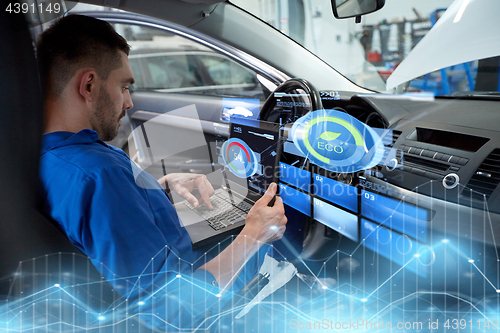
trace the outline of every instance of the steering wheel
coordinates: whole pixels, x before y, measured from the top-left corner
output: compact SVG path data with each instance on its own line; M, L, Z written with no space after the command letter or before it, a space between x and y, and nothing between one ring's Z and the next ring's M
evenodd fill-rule
M286 124L295 122L299 118L310 112L323 109L323 107L319 93L310 82L304 79L291 79L286 81L276 88L274 92L266 100L261 110L259 118L263 121ZM303 231L304 235L304 240L302 246L302 251L308 251L307 249L314 245L314 234L324 232L317 227L313 220L307 219L305 227ZM279 93L283 93L281 96Z
M270 122L278 122L279 117L285 115L283 111L276 108L277 104L277 100L276 93L290 93L302 90L306 96L302 94L292 94L288 96L293 102L292 112L287 116L293 121L310 111L318 110L323 108L320 96L318 92L311 83L304 79L291 79L286 81L276 88L274 92L268 97L263 106L258 119ZM296 105L305 105L309 104L309 106L303 108L302 112L299 112L300 108ZM305 96L309 97L304 101ZM289 121L285 121L286 124Z

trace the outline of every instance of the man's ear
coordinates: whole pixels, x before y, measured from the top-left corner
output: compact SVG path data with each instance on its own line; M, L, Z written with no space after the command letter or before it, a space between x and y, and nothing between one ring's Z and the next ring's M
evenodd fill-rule
M89 70L84 72L80 74L79 88L79 92L82 97L88 102L92 102L95 97L96 92L98 91L97 86L97 76L95 70Z

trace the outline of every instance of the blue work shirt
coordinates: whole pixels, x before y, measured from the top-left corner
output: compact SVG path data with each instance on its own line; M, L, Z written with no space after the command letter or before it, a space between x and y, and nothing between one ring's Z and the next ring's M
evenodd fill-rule
M71 242L91 259L93 264L124 298L142 305L138 311L143 315L149 313L151 309L161 310L162 316L166 316L165 321L152 318L148 321L155 327L164 326L170 329L195 325L218 300L219 290L213 275L206 271L197 269L211 259L193 250L189 236L179 220L176 212L165 192L153 177L139 169L122 150L110 146L98 139L97 132L90 130L83 130L77 133L65 132L53 132L43 136L40 172L43 188L44 200L43 211L53 218L66 233ZM233 287L239 288L258 271L259 264L255 261L238 280ZM146 295L155 294L154 301ZM133 173L141 175L135 179ZM156 293L159 288L163 293Z

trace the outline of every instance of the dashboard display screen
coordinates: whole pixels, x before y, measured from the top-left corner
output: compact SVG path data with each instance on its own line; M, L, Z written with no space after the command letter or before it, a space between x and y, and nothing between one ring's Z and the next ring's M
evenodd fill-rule
M432 212L424 208L415 205L367 191L361 190L361 212L363 216L392 229L403 233L423 242L427 241L427 225L432 217Z
M358 242L358 220L357 216L353 214L340 209L320 200L315 198L314 201L314 219L320 222L341 234L354 241Z
M348 209L354 212L358 212L358 197L356 188L347 184L316 174L314 174L313 181L314 181L313 192L316 196L320 197L340 206Z
M293 188L282 183L279 184L280 189L279 194L283 201L283 203L306 215L310 217L311 215L311 197L306 193L297 190Z
M237 123L241 123L246 120L257 120L259 115L260 109L260 99L240 98L222 98L222 109L221 120L227 122Z
M308 191L310 190L310 180L311 174L309 171L281 162L279 164L280 171L280 180L296 187L301 190Z
M292 123L305 114L311 111L312 107L310 96L301 89L297 89L292 92L274 92L275 105L271 113L266 116L267 121L272 121L283 125Z
M280 195L285 205L316 222L343 236L345 240L355 242L396 263L420 275L426 275L426 268L419 265L416 258L424 257L424 252L419 252L421 248L427 248L428 226L434 214L431 210L389 196L368 191L358 178L353 179L353 170L360 169L351 166L355 158L336 159L330 156L327 164L337 166L349 162L349 169L324 166L310 157L316 150L301 146L295 141L301 137L295 134L307 133L312 136L311 143L316 139L322 141L313 146L319 149L337 147L337 153L341 151L335 144L342 134L357 133L339 113L319 114L315 119L299 118L315 124L326 118L331 122L342 123L347 130L323 126L313 133L306 124L302 133L297 124L301 122L292 118L281 118L289 123L281 129L278 151L279 155L279 181ZM385 147L372 146L373 151L378 153L367 157L367 162L362 155L355 157L361 161L359 165L364 171L372 164L383 165L383 156L387 159ZM281 114L293 113L291 107L303 107L288 100L295 96L283 95L281 99L277 98L278 105L281 109ZM389 144L394 141L391 134Z
M473 152L478 151L489 139L487 138L474 136L466 134L423 128L416 128L416 132L413 133L407 138L416 141L445 147Z
M310 99L310 95L298 92L296 93L291 93L275 92L274 96L276 99L276 107L287 113L304 114L308 111L311 106Z

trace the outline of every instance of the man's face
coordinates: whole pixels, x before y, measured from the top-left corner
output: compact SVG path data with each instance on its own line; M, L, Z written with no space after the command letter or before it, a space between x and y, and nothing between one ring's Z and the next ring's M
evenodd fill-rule
M111 72L107 80L103 81L99 88L97 100L91 118L91 126L98 134L100 139L104 141L109 141L115 138L118 132L118 129L121 123L121 118L125 117L125 110L132 108L133 104L130 96L129 87L134 81L130 63L125 53L120 51L121 59L123 65L119 68Z

